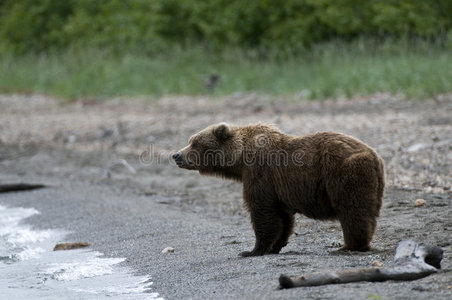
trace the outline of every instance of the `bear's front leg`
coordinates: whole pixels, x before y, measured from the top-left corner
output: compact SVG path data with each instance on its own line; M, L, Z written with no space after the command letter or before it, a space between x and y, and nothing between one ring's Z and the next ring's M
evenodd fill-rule
M269 254L274 254L279 252L283 245L275 245L281 240L281 236L284 232L284 223L278 211L270 208L266 209L260 208L260 210L254 211L250 209L251 220L256 237L255 248L251 251L245 251L239 254L243 257L258 256ZM277 249L274 249L274 245Z
M250 214L252 224L256 238L254 250L241 252L240 256L244 257L278 253L286 243L291 231L293 223L289 217L289 222L284 221L285 214L283 210L282 203L280 202L271 182L261 175L251 174L244 174L243 178L254 178L254 180L244 180L244 187L243 192L245 205ZM266 174L265 170L260 173Z

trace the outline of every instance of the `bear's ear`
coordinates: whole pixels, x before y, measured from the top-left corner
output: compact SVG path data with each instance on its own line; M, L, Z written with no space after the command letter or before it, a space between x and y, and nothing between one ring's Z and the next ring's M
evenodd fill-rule
M231 137L231 131L229 125L226 123L219 123L214 129L214 134L217 139L221 141L223 141Z

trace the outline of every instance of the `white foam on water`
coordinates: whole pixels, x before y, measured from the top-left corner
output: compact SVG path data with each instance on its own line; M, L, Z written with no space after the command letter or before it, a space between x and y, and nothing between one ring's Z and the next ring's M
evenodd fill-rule
M60 299L65 298L88 299L162 299L157 292L150 292L152 283L148 276L133 276L129 268L120 265L126 258L108 258L99 252L86 249L80 249L65 251L53 251L54 244L62 241L67 233L61 230L36 230L26 224L22 224L22 220L40 213L33 208L11 207L0 206L0 295L6 299Z
M62 281L66 281L77 280L83 278L88 278L92 277L105 275L114 273L113 265L119 264L127 259L123 258L107 258L99 259L98 257L104 255L99 252L89 252L86 259L82 261L78 260L74 262L59 264L53 264L45 270L44 274L51 274L54 279Z
M32 248L26 247L25 249L18 253L12 255L13 258L17 258L17 260L27 260L32 259L39 258L41 254L42 253L46 252L46 250L40 247Z
M44 248L40 244L49 240L61 238L65 235L66 232L54 230L32 230L30 225L26 224L21 224L23 220L31 216L39 214L39 212L33 208L28 208L16 207L8 208L0 205L0 256L4 262L12 262L20 260L25 260L39 258L41 253L45 252Z

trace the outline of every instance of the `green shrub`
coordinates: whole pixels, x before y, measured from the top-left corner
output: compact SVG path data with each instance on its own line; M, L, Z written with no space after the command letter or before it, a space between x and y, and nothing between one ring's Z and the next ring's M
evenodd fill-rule
M259 0L250 1L232 0L97 0L0 0L0 51L18 54L64 49L70 47L77 48L94 47L103 48L119 53L157 53L175 45L186 47L201 45L216 52L231 48L253 49L267 54L270 50L284 54L291 54L318 44L337 39L348 41L361 37L377 39L394 38L437 40L446 41L452 30L452 0L421 1L417 0Z
M20 1L9 0L0 2L0 50L4 51L8 50L18 54L47 50L51 48L61 48L67 46L62 36L62 28L67 21L69 16L73 14L74 4L73 0L64 1L44 0L38 0Z

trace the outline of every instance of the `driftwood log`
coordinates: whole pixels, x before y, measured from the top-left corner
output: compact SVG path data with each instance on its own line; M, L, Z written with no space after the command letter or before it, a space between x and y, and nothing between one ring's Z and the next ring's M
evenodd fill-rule
M16 184L0 184L0 193L15 192L22 191L26 191L30 190L39 189L46 187L45 185L39 184L29 184L20 183Z
M443 251L440 247L434 246L422 246L411 240L405 240L400 242L396 250L393 267L387 268L363 268L347 270L308 274L294 278L293 279L285 275L281 275L279 279L280 287L282 289L298 287L314 286L355 282L362 281L367 281L374 282L390 280L416 280L437 272L440 268L440 263L443 257Z
M56 244L53 250L55 251L62 250L69 250L83 248L90 246L91 246L91 244L87 242L77 242L73 243L64 243Z

